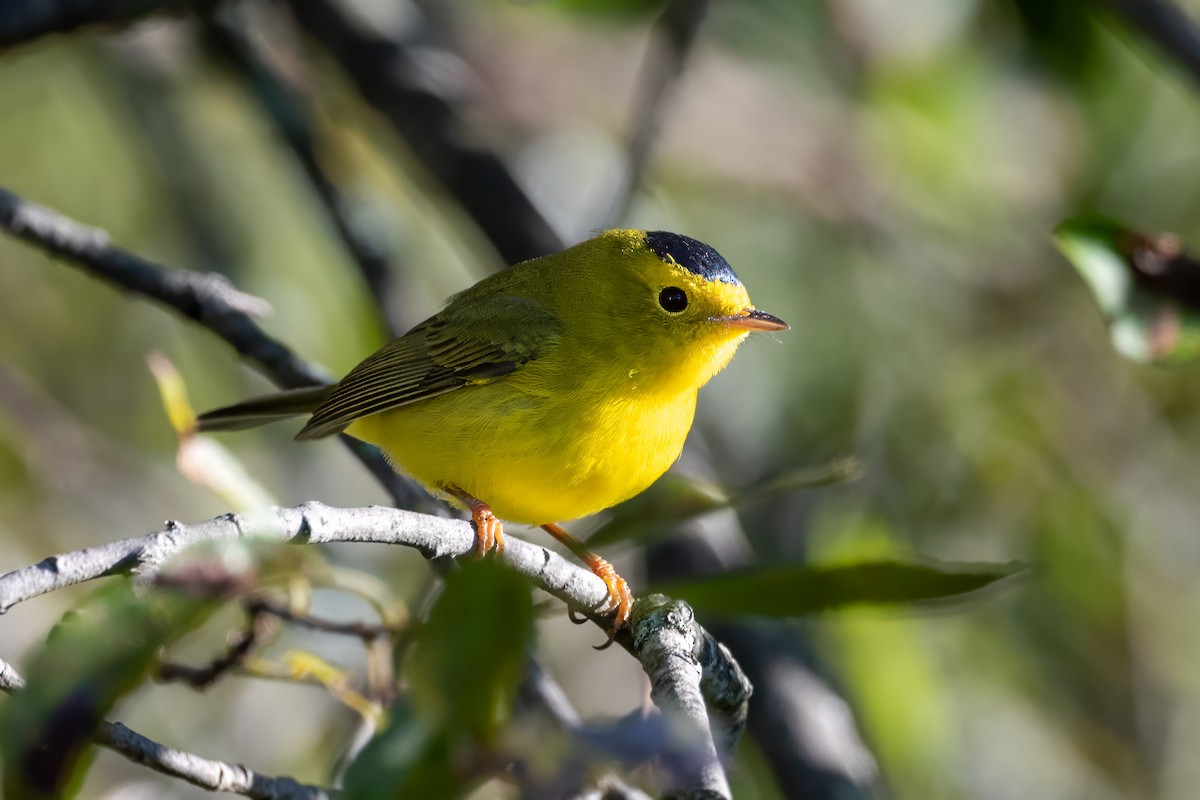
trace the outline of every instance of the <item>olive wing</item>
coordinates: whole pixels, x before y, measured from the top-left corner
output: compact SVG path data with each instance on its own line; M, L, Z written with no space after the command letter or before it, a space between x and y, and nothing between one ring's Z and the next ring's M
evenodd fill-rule
M467 304L453 305L389 343L355 367L331 392L296 438L313 439L341 432L355 419L489 381L514 372L555 345L562 329L557 318L536 302L525 297L495 296Z

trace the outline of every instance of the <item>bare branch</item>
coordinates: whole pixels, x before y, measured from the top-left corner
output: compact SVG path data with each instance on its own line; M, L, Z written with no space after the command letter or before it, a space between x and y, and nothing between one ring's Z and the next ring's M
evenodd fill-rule
M748 721L749 730L769 765L784 796L828 800L854 800L873 796L877 770L873 756L862 740L849 705L812 665L817 658L805 642L804 628L730 619L711 622L711 633L730 648L754 688ZM673 539L656 544L648 557L651 582L667 582L685 577L718 573L748 564L752 550L737 515L731 513L689 520L676 528ZM702 436L692 436L682 461L685 471L716 479ZM795 524L794 512L790 508L764 524ZM722 758L729 758L732 752L721 749Z
M163 531L52 557L0 576L0 613L41 594L106 576L124 574L146 577L154 574L168 559L196 543L256 537L270 541L309 544L341 542L367 542L413 546L429 559L456 557L474 552L475 532L470 523L379 506L339 509L312 501L297 507L268 509L254 514L227 514L194 524L169 523ZM505 564L572 608L600 622L595 610L603 606L609 596L601 578L550 550L508 534L501 558ZM735 740L744 724L744 707L750 687L736 662L694 620L687 609L688 635L694 638L689 657L702 672L701 690L719 715L723 739ZM616 638L627 650L643 658L628 632ZM644 623L640 629L652 632L658 628ZM650 663L642 659L648 674L652 674ZM647 613L654 613L661 599Z
M96 734L96 742L124 756L134 762L166 775L178 778L197 786L215 792L228 792L259 800L331 800L332 795L326 790L299 782L287 777L271 777L260 774L245 766L206 758L164 746L139 734L120 723L104 723Z
M262 331L251 315L265 310L265 302L237 290L222 276L164 267L111 244L107 232L81 224L0 188L0 228L43 250L82 267L95 276L156 301L211 330L280 386L292 388L330 383L329 375L322 369L296 356L291 350ZM377 451L364 443L342 436L342 440L386 488L398 505L434 513L444 513L444 508L413 482L398 475Z
M24 200L0 187L0 226L19 238L53 255L60 256L85 268L94 275L129 290L155 300L208 328L234 347L239 353L285 387L292 388L326 384L330 379L328 374L297 357L282 344L266 335L252 318L263 314L268 308L262 300L240 292L222 276L166 268L113 245L105 231L80 224L49 209Z
M723 659L730 672L739 676L743 683L740 702L742 709L736 732L727 724L717 725L724 737L736 738L745 722L745 704L749 701L750 687L731 656L712 639L695 620L694 614L687 604L657 594L641 599L635 607L632 619L634 650L640 658L651 683L651 697L666 717L673 733L682 740L689 750L700 755L697 765L678 778L682 784L672 796L697 799L732 798L731 791L714 742L705 700L715 695L728 706L737 692L730 691L726 680L717 679L703 682L705 674L712 676L712 658Z
M297 613L277 602L265 597L254 597L246 602L247 611L253 615L268 614L301 627L320 632L356 637L368 644L377 640L391 637L404 632L401 626L375 625L357 622L341 622L325 619L308 614Z
M332 800L332 795L324 789L300 783L290 778L264 776L244 766L210 759L164 746L132 730L120 723L103 722L93 738L97 743L157 772L180 779L199 787L216 792L227 792L261 800ZM13 693L24 688L24 678L9 664L0 658L0 692Z
M14 667L2 659L0 659L0 690L6 693L10 693L21 690L25 687L24 679Z
M272 619L267 611L247 609L248 619L246 627L231 636L226 651L202 667L195 667L177 662L163 661L159 664L155 678L162 682L181 682L194 689L202 691L210 687L223 677L244 665L253 651L270 631Z
M481 144L464 119L469 69L456 54L435 44L416 4L404 3L406 29L389 37L365 28L342 0L292 0L291 6L301 26L327 50L346 71L364 98L385 116L416 156L416 160L444 186L492 243L507 264L561 250L563 243L501 160Z
M474 551L475 533L470 523L380 506L340 509L313 502L296 507L268 509L256 514L227 514L196 524L169 523L163 531L47 558L40 563L0 575L0 614L24 600L65 587L113 574L153 575L169 557L198 542L257 537L270 541L312 544L339 542L369 542L413 546L429 559L461 556ZM584 613L601 606L608 597L604 582L588 570L543 547L531 544L509 535L502 558L505 563L543 589Z

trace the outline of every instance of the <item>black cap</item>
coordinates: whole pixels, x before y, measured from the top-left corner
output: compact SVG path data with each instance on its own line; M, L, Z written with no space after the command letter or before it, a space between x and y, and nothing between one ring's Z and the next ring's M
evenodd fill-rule
M735 285L741 284L728 262L711 247L699 241L683 235L662 231L653 231L646 234L647 245L662 261L672 261L682 267L708 280L713 280Z

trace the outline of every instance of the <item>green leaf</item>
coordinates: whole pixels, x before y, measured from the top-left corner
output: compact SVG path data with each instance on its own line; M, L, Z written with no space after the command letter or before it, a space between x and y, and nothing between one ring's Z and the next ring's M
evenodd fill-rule
M1200 264L1181 251L1178 240L1173 236L1144 234L1102 217L1082 216L1065 221L1055 230L1055 242L1062 253L1072 262L1091 290L1105 318L1114 347L1124 356L1141 363L1167 363L1187 361L1200 357Z
M525 580L493 559L484 559L467 565L447 576L444 589L418 634L409 669L415 707L435 728L447 731L452 736L464 734L488 744L510 711L532 642L534 619L530 590Z
M178 589L162 589L137 593L125 579L96 593L79 609L69 612L51 631L44 646L26 663L27 686L8 700L0 717L0 761L4 763L3 796L11 800L40 800L70 796L76 791L85 771L91 738L118 700L139 685L157 664L160 648L199 625L215 602L211 598Z
M393 709L389 725L362 750L345 774L343 793L345 800L392 800L403 797L449 798L462 796L465 781L453 767L451 747L445 732L435 729L423 716L416 714L410 706L398 704Z
M861 473L861 466L856 458L843 458L827 464L798 468L773 475L742 489L732 490L697 477L668 472L644 492L614 508L608 520L588 538L588 544L593 547L631 539L645 541L668 535L676 524L710 512L733 507L740 508L805 489L820 487L856 479Z
M929 564L877 561L846 565L816 566L806 565L762 566L657 587L653 590L687 601L697 610L724 615L754 615L778 618L795 617L846 606L866 604L883 605L903 604L949 598L978 590L1023 570L1020 564Z

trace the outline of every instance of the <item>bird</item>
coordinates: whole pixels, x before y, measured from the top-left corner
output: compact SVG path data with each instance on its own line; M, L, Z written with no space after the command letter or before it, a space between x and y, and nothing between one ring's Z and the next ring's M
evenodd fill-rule
M742 341L753 332L786 331L788 324L752 305L747 291L726 259L706 243L674 232L617 229L607 231L560 252L522 262L489 276L451 298L442 310L374 352L333 385L283 391L207 412L197 419L201 431L235 430L303 414L311 415L295 439L310 440L342 433L377 446L396 470L408 475L436 495L470 511L476 532L476 555L504 550L503 521L540 526L579 557L606 585L609 599L595 612L612 617L608 643L628 624L634 599L628 585L612 567L559 524L611 508L645 490L678 459L694 419L698 390L729 363Z

